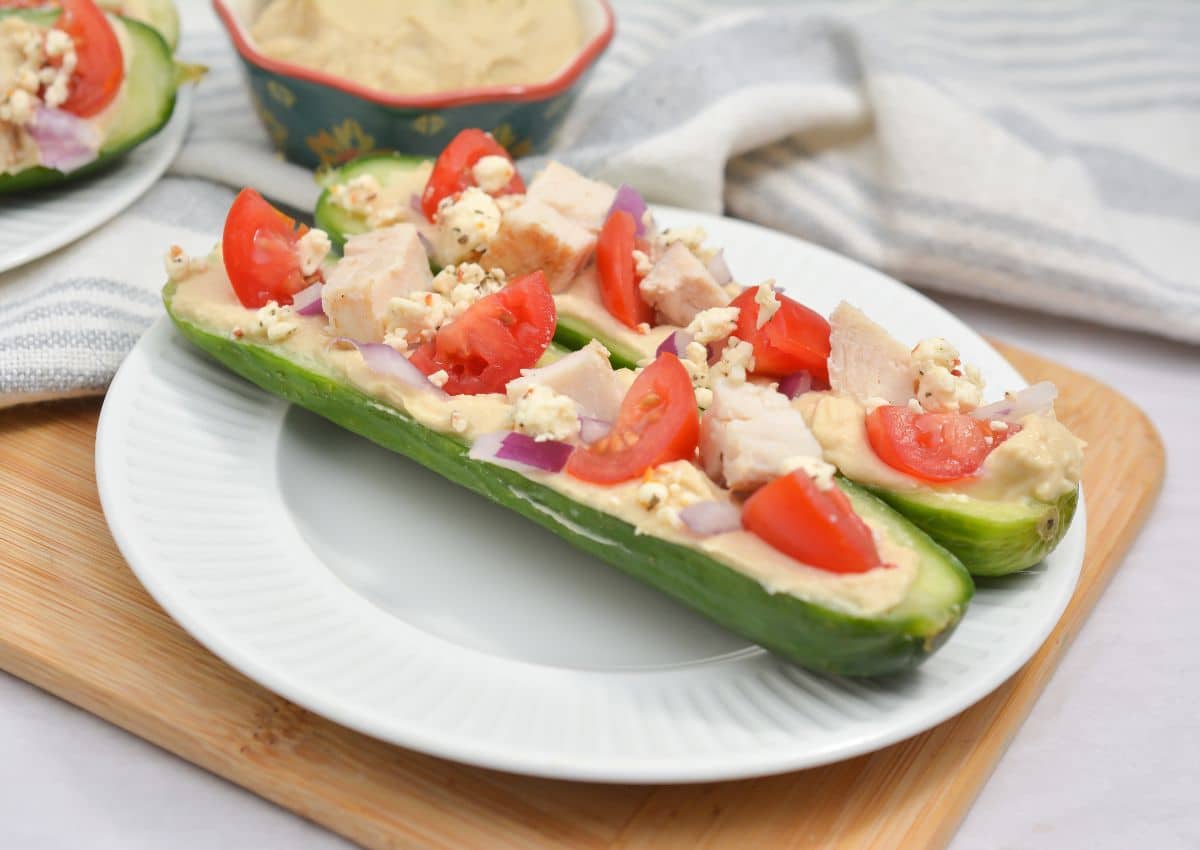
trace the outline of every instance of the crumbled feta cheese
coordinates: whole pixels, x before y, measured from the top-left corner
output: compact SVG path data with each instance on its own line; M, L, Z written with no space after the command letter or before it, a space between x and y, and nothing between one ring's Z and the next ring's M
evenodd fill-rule
M487 193L492 194L498 193L508 185L516 172L512 162L507 157L496 155L488 155L479 159L472 168L472 174L478 187Z
M402 354L407 354L410 349L410 345L406 331L402 329L398 329L390 332L385 335L382 342Z
M397 198L389 197L377 179L372 174L361 174L344 183L333 184L329 189L332 202L353 214L364 217L369 228L373 230L412 219L413 215L410 205Z
M454 305L448 298L435 292L416 291L389 300L387 311L387 337L404 335L410 345L432 339L439 329L453 318Z
M732 334L736 327L740 311L738 307L714 307L699 312L685 330L690 333L695 341L704 344L715 342L725 338Z
M889 405L890 403L887 399L880 397L870 397L864 403L864 409L868 414L880 407Z
M534 438L538 442L550 440L569 441L577 437L580 431L580 423L575 402L569 397L558 393L549 387L541 384L534 384L527 388L516 400L513 413L515 429Z
M176 282L181 281L195 274L204 272L208 267L208 259L201 257L191 257L178 245L172 245L166 254L164 260L165 269L169 280Z
M1001 420L993 420L989 422L990 431L999 432L1007 431L1009 427L1008 423Z
M705 245L707 234L703 227L696 226L683 228L668 228L654 238L653 243L655 257L662 255L671 244L678 242L683 244L694 255L705 264L716 255L717 249Z
M925 410L916 398L912 398L907 401L907 406L910 411L917 414L921 414L925 412Z
M653 263L648 254L640 250L635 249L632 254L635 264L635 272L638 277L644 277L649 274L653 267Z
M827 491L835 487L833 477L836 472L836 467L818 458L810 456L797 456L786 458L782 463L782 471L786 474L799 469L811 478L819 490Z
M280 342L291 336L298 328L298 324L292 320L293 314L292 308L288 306L281 306L276 302L272 300L256 311L254 319L246 333L265 340L270 343Z
M666 485L658 481L650 480L641 484L637 490L636 497L639 504L647 510L652 510L665 501L669 496L669 491Z
M307 277L316 273L331 249L331 242L325 231L317 228L311 228L297 242L297 251L300 262L301 274Z
M752 345L730 335L719 360L710 366L708 362L708 350L705 344L697 340L690 341L680 359L692 382L698 406L704 410L713 403L713 388L718 381L729 381L736 384L745 382L748 374L754 366ZM653 361L638 364L642 367Z
M756 322L757 329L762 329L766 323L770 321L781 307L781 303L778 298L774 289L774 280L770 279L758 285L754 298L755 303L759 306Z
M458 195L445 198L439 205L437 213L437 246L439 258L446 264L455 263L469 256L485 251L500 228L501 214L495 200L478 187L470 187Z
M452 430L457 433L464 433L467 429L469 423L467 417L461 411L455 410L451 412L449 423Z
M0 20L0 69L4 70L0 103L0 120L23 128L32 121L40 104L58 108L67 99L71 80L75 72L78 60L75 42L64 30L56 29L44 30L21 17L12 16Z
M441 388L445 386L449 379L448 371L444 370L438 370L427 376L430 383L436 387Z
M646 510L652 512L661 520L674 527L683 527L679 514L683 509L698 502L714 499L715 487L705 473L688 460L678 460L655 467L646 472L636 494L637 502Z
M504 272L499 269L488 271L473 263L445 266L433 279L430 290L417 290L392 299L388 304L387 331L384 341L401 350L431 339L442 327L460 316L477 301L502 289L506 280Z
M636 332L642 335L648 334L651 330L651 326L645 322L641 322L635 328Z
M749 342L740 340L735 336L730 336L722 353L720 360L710 368L711 382L714 383L719 379L729 380L735 383L741 383L745 381L748 373L752 371L754 367L753 346Z
M923 409L930 412L969 412L981 404L984 382L978 370L972 366L964 366L959 357L959 352L945 338L933 337L921 341L912 351L912 368L917 400Z

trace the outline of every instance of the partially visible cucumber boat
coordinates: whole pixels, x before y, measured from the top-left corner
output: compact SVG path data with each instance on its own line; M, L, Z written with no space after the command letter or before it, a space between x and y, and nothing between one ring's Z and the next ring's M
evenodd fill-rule
M121 87L110 106L90 122L99 137L99 144L93 159L68 170L38 165L0 175L0 194L31 190L60 184L103 169L162 129L173 114L180 74L167 43L155 28L135 20L116 16L105 16L113 26L123 28L122 46L131 53L125 58L126 68ZM42 28L51 29L62 13L55 9L0 11L0 20L12 16L20 17Z
M371 229L366 218L349 210L337 200L334 187L345 187L357 178L370 177L384 190L409 196L396 198L395 202L405 207L416 206L422 189L433 164L433 160L394 153L366 154L329 172L323 179L326 187L321 194L314 209L314 224L328 234L335 249L340 253L349 237L367 232ZM632 369L646 354L602 332L582 317L560 311L555 336L557 344L568 350L577 350L597 339L608 349L614 367Z

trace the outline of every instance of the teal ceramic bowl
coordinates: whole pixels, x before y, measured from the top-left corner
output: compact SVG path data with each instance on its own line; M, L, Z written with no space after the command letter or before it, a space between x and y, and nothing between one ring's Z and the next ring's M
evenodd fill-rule
M476 88L413 96L402 96L368 88L344 78L332 76L315 69L266 57L255 48L249 26L268 0L213 0L213 4L242 61L255 107L276 149L288 160L316 169L332 167L367 153L388 150L435 157L460 130L474 126L490 131L515 157L546 150L586 75L612 40L615 18L606 0L576 0L583 22L584 46L553 79L534 85Z

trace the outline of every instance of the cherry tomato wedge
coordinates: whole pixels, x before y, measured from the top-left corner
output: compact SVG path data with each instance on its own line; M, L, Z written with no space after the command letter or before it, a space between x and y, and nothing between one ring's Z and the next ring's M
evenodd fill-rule
M757 327L759 305L755 302L755 289L750 288L738 295L730 304L740 309L735 335L740 339L750 342L754 348L755 374L770 377L783 377L802 370L808 371L817 384L828 385L828 370L827 359L830 353L830 324L821 315L782 294L776 294L781 306L762 328Z
M882 565L870 529L854 511L844 493L836 487L824 491L804 472L798 470L774 480L757 491L745 502L742 517L743 526L776 549L805 564L838 573L862 573Z
M291 304L293 295L312 283L301 272L296 243L308 230L307 226L300 224L272 206L255 190L245 187L235 199L226 218L222 240L222 252L224 264L234 290L244 307L258 308L273 300L282 305Z
M596 250L596 264L600 285L601 300L608 312L624 324L634 329L642 322L653 322L653 310L642 297L638 285L633 254L636 244L636 223L629 212L618 210L610 214L599 235Z
M492 155L505 157L511 161L511 156L492 136L476 128L469 128L462 131L446 146L436 160L430 177L423 191L421 202L423 211L428 221L434 221L439 203L445 198L456 194L476 184L472 169L481 158ZM493 194L497 196L525 192L525 186L519 174L514 171L514 176L506 186Z
M891 467L921 479L934 482L953 481L974 474L993 448L1019 429L1015 426L994 435L986 423L964 413L916 413L906 407L889 405L876 408L866 418L868 439L876 454Z
M54 27L65 31L74 43L77 56L77 66L68 85L68 96L60 108L81 117L90 117L100 112L116 97L124 77L124 61L119 41L108 19L92 0L62 0L61 4L63 11Z
M655 466L675 460L693 458L699 439L699 420L692 383L685 368L674 354L664 353L645 369L634 382L622 403L617 419L608 435L584 448L577 449L567 462L566 471L574 477L597 484L610 485L636 478Z
M500 291L480 299L457 319L440 330L434 338L417 349L409 360L427 376L443 369L450 376L443 389L451 395L503 392L507 383L520 375L522 369L532 368L544 353L554 335L557 311L541 270L516 278Z

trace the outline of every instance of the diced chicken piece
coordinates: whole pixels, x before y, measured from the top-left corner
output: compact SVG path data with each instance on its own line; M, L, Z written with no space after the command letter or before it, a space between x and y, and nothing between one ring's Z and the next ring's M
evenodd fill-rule
M502 268L509 278L538 270L543 271L550 289L556 292L566 288L590 258L596 243L596 235L567 218L545 202L529 198L503 213L499 229L479 263L486 269Z
M822 458L822 449L800 413L786 397L770 386L722 381L713 388L713 403L704 414L701 425L700 458L706 473L732 490L747 491L766 483L796 467L795 459L801 457Z
M572 169L552 160L532 181L527 190L527 197L545 202L569 219L585 228L598 233L602 227L615 197L616 189L611 185L584 177Z
M702 262L683 243L675 242L669 246L650 272L640 283L640 293L656 310L663 323L686 327L702 310L726 306L731 299L728 293L718 285Z
M581 414L609 422L615 420L627 389L611 366L606 349L595 340L586 346L547 366L538 369L524 370L523 376L510 381L507 386L508 397L515 403L531 386L542 385L570 398L579 405Z
M913 397L912 358L908 348L862 312L846 302L841 302L831 315L831 353L828 360L830 384L833 391L852 396L861 403L880 400L892 405L903 405Z
M362 342L381 341L387 329L388 305L392 299L410 292L429 290L433 284L429 262L414 225L403 223L351 237L346 244L343 257L329 274L322 295L323 307L334 333Z

